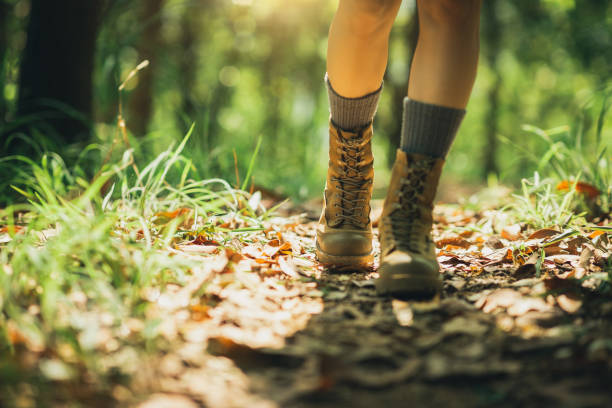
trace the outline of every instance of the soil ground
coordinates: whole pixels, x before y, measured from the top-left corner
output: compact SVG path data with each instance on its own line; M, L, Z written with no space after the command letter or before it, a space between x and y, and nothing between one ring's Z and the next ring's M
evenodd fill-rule
M331 270L313 261L314 212L276 223L281 247L289 242L293 256L259 263L261 279L245 279L241 286L210 289L221 300L199 327L182 328L182 345L159 361L154 394L143 403L143 407L181 406L248 407L407 407L604 407L612 405L612 297L602 294L595 278L598 267L609 255L599 249L599 259L591 252L591 259L565 244L547 254L537 271L533 259L521 263L511 242L521 239L510 232L497 236L472 232L466 227L476 223L482 225L491 214L474 214L450 206L436 209L435 241L438 245L445 289L439 298L425 301L406 301L377 296L374 288L375 270ZM246 257L263 258L253 247L245 248ZM535 237L550 236L555 231L535 233ZM525 240L529 234L514 231ZM578 281L576 272L587 275ZM282 277L270 272L278 269Z

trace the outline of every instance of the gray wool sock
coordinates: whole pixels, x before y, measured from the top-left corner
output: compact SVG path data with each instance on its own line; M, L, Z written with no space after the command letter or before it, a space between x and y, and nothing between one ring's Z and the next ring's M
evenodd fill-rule
M462 109L451 108L412 100L407 97L404 100L404 109L400 147L405 153L418 153L440 158L444 158L447 154L455 137L466 111Z
M349 98L339 95L333 88L326 73L325 80L328 90L331 118L332 122L337 126L346 131L356 130L363 127L372 121L376 112L378 102L382 89L382 84L378 90L360 97L354 98Z

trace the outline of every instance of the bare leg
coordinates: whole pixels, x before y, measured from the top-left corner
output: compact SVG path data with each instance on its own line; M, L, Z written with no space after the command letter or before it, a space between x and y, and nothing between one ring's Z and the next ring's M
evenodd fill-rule
M388 52L388 39L391 28L401 4L401 0L340 0L339 6L331 25L328 39L327 70L329 79L335 91L342 96L349 98L356 98L375 91L380 87L387 64Z
M419 37L410 73L408 95L410 99L431 104L460 109L465 109L475 80L478 60L479 42L479 24L481 0L417 0L419 17Z

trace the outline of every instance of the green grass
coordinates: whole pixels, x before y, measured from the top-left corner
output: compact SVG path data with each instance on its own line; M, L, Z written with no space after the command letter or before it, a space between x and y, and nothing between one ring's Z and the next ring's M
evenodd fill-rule
M71 172L57 155L46 155L39 164L20 158L31 166L31 172L22 171L14 188L27 198L27 203L10 206L0 211L0 226L4 226L0 247L0 382L0 394L17 398L14 385L30 374L20 373L20 365L11 363L24 346L44 357L35 376L57 379L73 378L84 367L104 385L104 379L122 369L103 362L115 350L131 344L138 354L163 349L165 342L159 335L159 326L164 317L148 318L152 305L146 293L163 289L166 283L183 284L196 263L188 258L176 256L171 250L174 244L198 235L222 243L260 229L262 220L267 214L248 194L219 179L195 180L190 177L194 166L181 152L190 137L189 133L178 146L167 150L140 170L134 163L130 151L125 152L120 162L106 165L95 179L88 181ZM132 332L125 327L133 318L142 322L142 328ZM222 220L235 219L236 229L221 228ZM168 183L170 175L177 183Z
M519 220L530 224L536 228L555 226L584 225L587 220L603 220L610 215L612 200L612 165L610 159L610 141L604 138L604 128L606 116L611 108L612 93L606 92L601 99L601 106L596 114L588 113L592 106L587 106L572 127L566 126L545 130L529 125L522 126L524 130L540 140L546 147L544 155L537 156L515 144L515 148L534 163L537 169L532 178L522 180L520 193L515 195L512 203L508 206Z

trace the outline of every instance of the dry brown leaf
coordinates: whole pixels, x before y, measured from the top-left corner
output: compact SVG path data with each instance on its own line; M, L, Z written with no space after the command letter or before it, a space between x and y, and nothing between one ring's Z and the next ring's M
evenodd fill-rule
M559 234L561 232L556 230L544 228L536 231L529 235L528 240L534 239L542 239L551 237Z
M192 295L203 285L206 280L210 278L212 274L222 272L228 264L229 260L225 253L222 253L211 258L199 268L193 270L193 273L186 285L181 288L177 291L173 293L165 293L160 296L157 301L158 305L163 309L174 310L188 306Z
M212 254L218 251L220 247L213 245L197 245L191 244L183 245L185 244L176 245L176 249L185 252L189 253L208 254Z
M505 247L505 246L498 237L492 236L485 241L485 245L490 248L495 249L500 249Z
M438 248L448 247L449 246L459 248L467 248L471 246L470 242L463 238L459 236L455 236L453 237L449 237L441 239L435 242L435 243Z
M281 243L280 239L273 239L269 241L267 245L271 247L278 247L282 244Z
M21 232L24 228L24 227L17 225L9 225L11 226L6 226L0 227L0 233L7 233L11 235Z
M191 213L191 210L187 208L180 208L178 209L173 211L165 212L159 212L155 214L155 217L160 218L171 219L178 218L176 217L187 215Z
M13 322L14 321L9 321L7 328L8 339L10 343L10 344L14 345L23 344L27 342L27 339L16 326Z
M291 244L287 242L278 246L274 245L275 246L269 245L269 244L265 246L263 250L263 254L268 257L273 258L280 254L280 252L290 250L291 248Z
M518 267L513 274L514 277L519 280L529 278L535 277L537 271L536 267L537 257L536 257L535 261L528 261L524 264Z
M575 271L575 275L576 279L580 279L586 275L591 259L594 255L594 251L588 246L585 246L582 251L579 257Z
M549 311L551 308L544 299L533 297L523 296L520 292L510 289L498 289L480 298L476 303L476 307L481 309L486 313L490 313L494 311L498 308L506 309L509 316L520 316L530 311Z
M229 262L237 263L241 261L244 258L242 254L230 248L226 248L225 252Z
M512 305L515 301L521 297L520 293L514 290L510 289L499 289L490 293L479 298L475 305L478 309L482 309L486 313L490 313L496 309L497 307L506 308Z
M288 256L280 256L278 259L278 263L281 270L283 272L287 275L295 279L299 278L299 274L295 265L292 258Z
M567 249L569 253L576 255L578 255L581 251L582 246L587 243L590 243L590 240L581 235L572 239L567 242Z
M592 200L598 197L602 192L594 186L588 183L579 181L575 183L575 190L580 193L586 196ZM574 183L567 180L562 180L564 181L559 182L555 189L561 191L568 191Z
M556 297L557 303L561 309L570 314L574 314L580 309L582 305L582 301L577 295L569 294L562 294Z
M546 256L551 256L565 253L565 251L561 248L558 246L547 246L549 247L545 247L544 250Z
M604 234L605 232L601 230L596 230L592 232L587 236L591 239L594 239L599 236Z
M207 245L220 246L220 243L215 240L210 238L208 235L204 234L199 234L192 242L191 240L191 244L200 245Z
M576 281L569 279L562 279L555 277L551 277L544 280L545 288L549 291L563 291L568 289L573 290L577 287L576 285Z
M508 240L513 241L515 241L522 238L521 231L521 227L518 223L513 225L507 226L502 229L501 233L501 237Z
M257 245L251 244L242 248L241 253L249 257L254 259L261 258L262 256L262 251Z
M209 313L210 307L211 306L205 305L195 304L197 305L191 305L189 309L190 309L191 313L191 318L196 321L200 321L204 320L209 317Z
M545 300L541 298L529 297L522 297L518 299L507 309L507 313L511 316L520 316L530 311L535 311L540 312L549 311L551 308L551 306L547 304Z
M461 259L459 258L455 255L439 255L437 258L439 263L441 263L451 265L456 265L462 263L467 264L470 262Z

